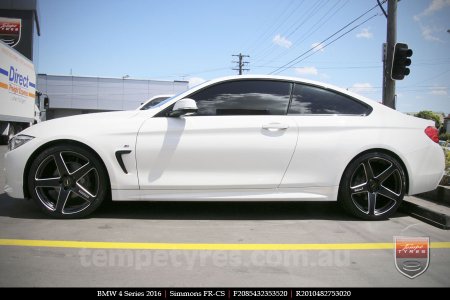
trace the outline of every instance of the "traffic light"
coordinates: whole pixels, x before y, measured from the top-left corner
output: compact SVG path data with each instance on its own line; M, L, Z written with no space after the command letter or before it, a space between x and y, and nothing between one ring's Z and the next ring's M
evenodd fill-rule
M402 80L406 76L410 74L410 69L407 67L411 65L411 61L410 57L414 54L412 50L408 48L408 45L403 43L396 43L395 45L394 52L392 68L391 73L391 78L394 80Z

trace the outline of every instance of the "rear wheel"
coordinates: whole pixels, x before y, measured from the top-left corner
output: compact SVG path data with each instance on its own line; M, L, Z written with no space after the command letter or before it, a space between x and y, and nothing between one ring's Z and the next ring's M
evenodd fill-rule
M347 168L344 173L341 183L339 194L339 201L346 211L360 218L368 220L378 220L385 219L393 215L402 202L405 193L406 185L406 177L403 169L398 160L391 156L377 152L373 152L361 156L355 159Z
M74 145L59 145L48 148L36 157L31 166L28 178L29 193L37 204L44 212L53 217L62 218L77 218L86 216L98 208L104 199L107 193L107 187L106 172L102 164L97 157L87 150L81 147Z

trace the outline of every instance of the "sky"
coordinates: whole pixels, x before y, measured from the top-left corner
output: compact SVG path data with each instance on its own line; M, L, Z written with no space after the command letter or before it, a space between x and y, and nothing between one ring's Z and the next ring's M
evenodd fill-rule
M191 86L213 78L237 74L234 54L248 54L245 74L276 74L311 79L336 85L381 102L382 94L382 45L386 40L386 18L374 0L92 0L38 0L41 35L35 42L35 61L37 72L46 74L122 78L126 75L133 79L188 80ZM428 110L450 114L450 4L450 0L403 0L398 3L397 18L397 41L405 43L413 50L411 74L403 80L396 82L397 109L403 112L413 112ZM382 6L387 10L387 3Z

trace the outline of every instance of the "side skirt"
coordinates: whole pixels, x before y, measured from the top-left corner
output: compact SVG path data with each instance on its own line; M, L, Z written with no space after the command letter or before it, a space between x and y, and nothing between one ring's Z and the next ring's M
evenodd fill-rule
M298 188L269 189L221 190L132 190L112 190L112 200L115 201L337 201L338 185L331 187L320 187Z

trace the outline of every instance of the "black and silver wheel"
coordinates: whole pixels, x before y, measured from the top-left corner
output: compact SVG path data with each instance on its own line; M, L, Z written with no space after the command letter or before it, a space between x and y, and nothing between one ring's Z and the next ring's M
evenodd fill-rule
M63 218L76 218L83 217L91 213L100 206L107 193L107 187L106 172L102 164L97 157L87 150L81 147L74 145L59 145L48 148L38 155L32 163L28 177L28 185L30 194L40 208L46 213L54 217Z
M386 219L396 212L402 201L405 193L406 185L406 179L404 171L397 159L383 153L374 152L363 155L352 161L345 171L341 182L339 194L339 201L346 211L360 218L370 220L375 220Z

